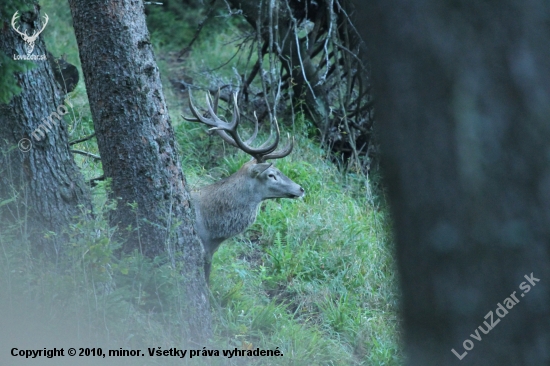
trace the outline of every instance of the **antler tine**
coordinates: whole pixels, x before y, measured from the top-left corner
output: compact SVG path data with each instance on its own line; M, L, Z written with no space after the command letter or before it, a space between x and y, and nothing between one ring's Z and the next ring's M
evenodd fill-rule
M34 30L32 37L30 38L35 39L36 39L40 33L44 30L48 22L49 18L47 15L48 14L45 14L44 19L45 20L41 30L39 31Z
M19 16L18 15L18 11L16 11L13 16L12 19L11 23L14 30L22 36L29 36L26 34L26 30L23 34L20 30L19 32L19 26L16 27L15 25L15 21L17 20Z
M19 26L16 27L15 23L18 18L19 18L18 11L16 11L12 18L12 19L11 23L14 30L22 36L29 40L30 41L34 41L45 28L49 20L49 18L47 14L44 15L44 22L41 29L38 31L39 30L34 30L32 35L30 37L25 30L25 32L23 32L19 31Z
M207 92L206 97L206 102L208 111L211 117L213 122L212 126L215 127L210 130L219 130L235 132L240 121L240 117L235 98L234 105L234 111L231 123L229 123L222 120L217 116L217 110L219 95L218 91L213 107L211 97Z
M212 104L211 96L207 94L207 105L211 102L212 106L213 115L217 115L217 110L219 102L220 89L218 87L218 91L214 99ZM240 113L237 107L238 106L237 102L237 98L236 94L233 94L234 102L234 110L233 119L231 125L236 124L237 126L241 119L237 120L235 118L240 118ZM257 135L258 131L258 120L256 116L256 112L254 112L255 118L255 129L253 135L243 143L248 145L254 141ZM230 136L223 130L217 128L216 132L221 135L225 140L226 137L232 140L231 144L236 147L239 147ZM212 114L212 112L210 110L209 112ZM236 130L236 125L234 129Z
M278 119L274 118L275 124L276 137L274 142L270 147L270 151L267 152L268 154L274 151L277 147L279 142L280 136L280 131L277 120ZM268 139L259 147L261 148L265 148L267 147L270 140L271 140L273 136L273 132L271 129Z
M232 123L229 124L230 128L226 129L221 126L219 127L224 130L230 135L241 150L252 156L256 159L261 156L271 152L274 150L273 146L265 147L254 148L242 141L238 132L237 128L240 118L238 107L237 93L233 93L233 97L234 111ZM278 137L279 133L277 128L277 135L275 143L275 149L278 142Z
M277 120L275 118L275 141L269 145L270 142L273 138L273 130L270 131L270 135L264 143L256 149L261 152L252 156L258 161L262 161L266 160L261 156L272 153L277 147L279 142L280 136L280 130L278 126ZM253 134L245 143L248 144L255 140L258 130L258 122L256 112L254 112L255 118L255 130Z
M213 109L211 105L207 94L207 104L210 116L210 118L203 116L198 110L193 103L192 98L192 94L190 90L188 96L190 109L195 118L185 116L182 114L181 116L186 120L192 122L201 122L211 127L217 128L224 124L227 125L227 123L218 118ZM213 108L217 108L216 106Z
M218 128L219 124L216 124L215 120L204 117L197 109L193 103L192 98L191 92L189 89L189 101L190 109L195 118L187 117L182 114L181 116L186 120L192 122L201 122L209 126L213 127L213 129ZM221 130L216 130L216 131L224 141L235 147L239 147L235 142L232 137L228 135L225 131ZM211 116L215 116L214 110L217 110L217 101L214 106L212 111L212 107L209 108L209 112ZM219 122L225 123L218 118L216 117ZM207 96L207 103L210 107L209 101Z
M228 130L236 130L238 124L240 120L239 117L240 117L238 109L236 103L234 105L234 109L233 118L231 123L227 123L220 120L217 116L217 111L219 99L219 94L220 92L218 88L218 93L217 93L212 106L211 105L212 100L208 93L206 97L207 101L207 105L210 115L217 119L222 123L228 127ZM210 131L216 131L220 137L234 147L239 148L239 145L236 143L234 138L228 133L224 127L218 126L210 129Z
M181 115L186 121L193 122L201 122L201 118L200 114L192 102L191 91L189 90L188 98L189 100L189 106L192 113L195 117L196 118L190 117L188 117L182 114Z
M255 124L255 128L253 133L251 137L245 141L245 144L249 145L251 143L256 139L258 131L258 119L255 111L254 110Z
M277 159L285 157L289 155L293 150L294 141L294 137L292 137L292 138L287 146L281 150L275 152L264 156L263 159L264 161L270 159ZM290 136L288 133L287 135L290 140Z
M243 142L237 130L240 120L240 113L238 107L237 93L233 93L233 105L234 107L232 121L229 123L222 120L216 115L219 95L219 93L213 101L209 94L206 95L206 103L210 118L202 116L193 103L191 93L189 91L189 102L191 111L195 118L186 117L182 115L185 120L192 122L201 122L211 127L210 130L215 131L227 142L255 158L259 162L265 161L267 156L276 149L280 138L280 133L278 124L275 118L275 138L272 144L266 146L268 141L272 139L273 133L272 131L267 141L258 148L254 148L249 145L256 138L258 130L258 122L256 118L254 134L245 142ZM275 153L276 157L282 153ZM287 148L282 152L286 153Z

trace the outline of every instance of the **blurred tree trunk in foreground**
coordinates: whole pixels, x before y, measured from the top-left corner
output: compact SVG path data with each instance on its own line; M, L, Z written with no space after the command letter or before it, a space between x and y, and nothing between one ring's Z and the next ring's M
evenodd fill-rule
M203 271L204 251L193 227L194 215L191 209L185 179L182 173L174 135L164 97L159 73L145 21L143 2L126 0L117 2L70 0L70 4L86 87L105 176L112 179L110 197L120 200L116 210L110 219L112 225L118 225L120 234L125 233L124 252L138 251L150 258L167 253L175 266L181 269L186 304L182 306L181 322L189 326L184 331L187 337L200 344L211 335L211 323L207 289ZM138 203L134 212L133 203Z
M405 345L409 365L549 365L550 360L550 4L547 0L511 1L372 0L360 10L358 22L370 51L383 155L382 159L396 231L398 264L401 279Z
M12 59L14 55L26 55L25 42L15 31L5 18L0 31L0 52L12 60L5 61L21 64L22 71L15 73L15 80L22 93L11 97L9 104L0 104L0 226L15 224L23 230L17 236L26 236L35 254L43 254L50 259L55 260L64 252L63 245L68 239L63 232L83 214L88 215L91 208L89 191L69 149L67 126L62 116L68 112L71 106L70 100L64 103L61 97L61 92L56 83L51 65L45 60L30 61L24 66L25 61ZM40 15L37 5L33 11L19 13L16 24L20 31L29 34L39 31L44 25L44 17ZM41 35L36 39L32 55L46 55L46 49ZM47 232L57 233L45 238ZM6 228L0 228L0 232L7 232Z

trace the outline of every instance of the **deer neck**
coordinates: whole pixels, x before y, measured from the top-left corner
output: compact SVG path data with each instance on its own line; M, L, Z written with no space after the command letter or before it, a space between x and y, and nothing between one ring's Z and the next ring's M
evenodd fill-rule
M200 208L203 224L210 234L212 240L218 241L222 241L241 233L254 222L257 214L258 208L262 200L254 191L251 182L246 176L236 173L228 178L199 190L198 195L200 195Z

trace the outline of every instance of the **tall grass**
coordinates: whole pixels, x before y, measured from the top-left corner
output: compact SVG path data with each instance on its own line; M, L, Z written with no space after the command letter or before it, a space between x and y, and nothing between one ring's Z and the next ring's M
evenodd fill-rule
M222 334L266 347L284 344L293 356L293 364L331 364L345 365L362 364L395 364L399 361L397 303L389 223L385 209L370 207L366 196L362 199L353 198L346 188L369 183L359 177L352 184L333 166L322 158L322 152L306 139L299 139L297 151L278 163L278 167L306 189L306 197L302 200L272 200L265 203L255 224L242 236L222 245L214 257L212 279L213 302L217 308ZM239 164L225 163L229 174Z

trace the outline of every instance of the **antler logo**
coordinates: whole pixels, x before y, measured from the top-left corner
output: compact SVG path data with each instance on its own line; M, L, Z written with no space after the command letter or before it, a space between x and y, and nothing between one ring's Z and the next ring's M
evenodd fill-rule
M15 23L18 17L18 11L16 11L12 18L11 24L14 30L19 34L20 34L23 39L26 43L25 48L27 55L31 55L34 49L34 44L39 35L45 28L48 22L48 17L46 13L44 16L44 22L41 30L36 32L36 29L30 37L26 32L22 33L19 29L19 27L16 27Z

